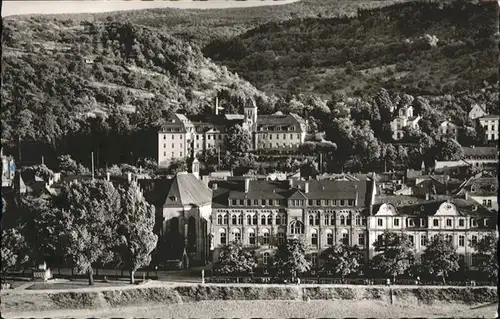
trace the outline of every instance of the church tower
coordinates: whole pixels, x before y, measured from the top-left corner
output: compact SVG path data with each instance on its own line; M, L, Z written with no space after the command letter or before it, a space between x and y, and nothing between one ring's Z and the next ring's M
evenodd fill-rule
M256 131L257 115L257 108L256 104L254 100L252 100L250 106L249 104L245 104L244 109L244 126L248 128L248 130L252 132Z
M191 172L195 177L199 179L200 177L200 173L199 175L200 169L200 163L197 159L195 156L191 164Z

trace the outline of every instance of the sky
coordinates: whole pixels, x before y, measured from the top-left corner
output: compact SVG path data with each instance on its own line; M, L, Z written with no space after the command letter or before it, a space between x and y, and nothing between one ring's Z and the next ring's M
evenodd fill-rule
M28 14L48 14L71 13L89 13L108 12L112 11L170 7L192 9L227 8L256 6L285 4L297 1L298 0L282 0L278 1L268 0L249 0L245 1L227 0L219 0L197 1L186 0L172 1L167 0L145 1L94 0L84 1L67 1L63 0L55 1L41 1L33 0L29 1L5 0L2 3L2 17L13 15Z

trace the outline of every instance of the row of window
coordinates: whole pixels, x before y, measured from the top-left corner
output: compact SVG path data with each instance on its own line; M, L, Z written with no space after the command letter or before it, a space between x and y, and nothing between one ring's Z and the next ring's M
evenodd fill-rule
M175 152L171 152L171 158L175 158ZM179 152L179 157L183 157L183 152L181 152L183 151ZM167 152L163 152L163 156L165 157L167 156Z
M309 215L309 219L308 219L310 227L311 226L316 226L320 225L320 216L318 215ZM348 216L341 215L339 219L341 227L342 226L346 225L350 226L351 224L352 219ZM366 226L367 221L366 217L362 217L358 214L355 218L355 225L358 226L362 226L360 225ZM333 215L325 215L324 218L324 225L335 225L335 216Z
M415 219L407 219L407 227L415 227ZM393 218L393 227L400 227L400 218ZM477 219L472 218L470 221L470 227L478 227ZM465 219L461 217L458 221L458 227L465 227ZM377 226L384 227L384 218L377 218ZM447 227L453 227L453 221L450 217L445 222ZM440 219L433 219L433 227L440 227ZM426 219L420 219L420 227L426 227ZM488 227L489 220L488 218L484 218L484 226Z
M261 215L260 220L260 225L273 225L273 215ZM243 215L241 214L238 215L234 214L231 217L231 225L243 225ZM229 225L228 215L217 214L217 225ZM256 213L252 215L247 215L246 218L247 218L246 223L248 225L258 225L258 217ZM277 215L275 220L277 225L286 225L286 215Z
M167 144L165 142L163 145L164 150L165 149L167 148ZM183 148L183 144L181 142L179 145L180 148ZM175 144L173 142L171 148L175 148Z
M261 240L259 244L266 245L270 244L270 233L268 229L262 229L262 233ZM233 229L231 232L231 241L233 242L240 243L242 240L241 231L238 229ZM252 229L248 229L248 244L253 245L257 244L257 239L256 235L255 230L251 228ZM226 230L222 228L223 229L219 229L219 244L223 245L227 244L227 235ZM281 232L277 234L277 244L281 244L285 242L285 234Z
M230 199L231 206L258 206L262 205L275 206L281 206L286 205L287 201L286 199L248 199ZM356 204L356 200L352 199L328 200L326 199L320 199L316 200L307 200L308 206L327 206L354 207ZM304 206L305 200L290 200L290 205L295 206Z
M276 140L279 140L281 135L282 139L287 139L287 134L263 134L261 135L263 139L267 139L271 140L273 139L273 135L275 136ZM294 138L292 133L289 134L289 139L293 140ZM301 137L300 134L296 134L296 139L300 140Z
M420 235L420 246L427 246L430 240L432 240L432 236L422 235ZM458 247L465 247L466 237L465 235L458 235ZM476 235L472 235L471 238L471 245L473 246L477 244L478 240L478 236ZM454 237L454 236L449 234L445 236L445 240L450 241L448 242L453 243ZM413 235L409 235L409 238L412 244L415 244L415 236ZM378 241L383 243L384 235L378 235Z
M180 141L181 140L183 139L183 135L181 133L179 136ZM171 135L172 139L173 140L174 140L176 135L174 134ZM163 139L165 140L167 139L166 135L163 135Z

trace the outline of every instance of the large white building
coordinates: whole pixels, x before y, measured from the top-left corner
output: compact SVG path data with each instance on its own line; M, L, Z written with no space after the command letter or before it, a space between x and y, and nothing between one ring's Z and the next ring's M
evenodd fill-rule
M496 115L489 115L479 118L479 122L482 127L483 127L485 131L485 135L488 142L493 141L498 141L499 137L499 128L500 116Z
M417 258L424 252L427 245L432 237L438 234L443 234L453 245L456 249L461 263L467 268L474 268L478 261L475 255L476 251L471 247L471 243L476 242L486 235L491 234L495 235L496 231L497 215L475 201L471 199L462 199L438 200L432 199L424 200L420 198L407 196L378 196L377 201L378 205L374 207L373 214L368 219L369 252L370 258L375 255L374 246L375 241L383 235L384 231L401 232L408 234L414 245Z
M279 149L297 147L305 141L307 127L306 121L296 114L283 114L279 112L268 115L258 115L257 105L253 104L244 108L244 114L230 114L220 115L216 106L217 112L210 116L206 116L198 122L195 118L189 119L183 114L175 114L172 120L161 128L158 133L158 166L167 167L174 160L189 158L193 154L202 153L211 149L220 151L224 149L224 144L228 127L239 124L252 133L252 149Z
M408 107L403 107L398 110L398 114L391 122L391 126L392 136L394 140L401 140L404 136L404 128L407 127L414 129L419 129L418 123L422 117L414 115L414 110L412 106L406 106Z

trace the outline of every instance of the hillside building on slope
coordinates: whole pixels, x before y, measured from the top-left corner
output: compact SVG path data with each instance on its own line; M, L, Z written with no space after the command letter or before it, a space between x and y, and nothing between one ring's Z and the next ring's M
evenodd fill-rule
M485 107L478 105L480 104L476 104L474 105L473 105L471 110L468 114L468 117L473 120L480 118L487 115L487 113L484 108Z
M456 140L457 140L458 132L458 126L450 121L449 120L445 120L439 124L438 132L437 132L436 136L438 139L446 137L450 137Z
M497 147L462 147L464 154L463 158L459 160L449 161L440 161L436 160L434 166L435 170L440 170L445 168L464 167L468 167L483 168L490 165L498 166L498 151Z
M480 118L479 117L479 122L482 127L484 128L485 132L485 136L488 142L498 141L499 137L499 128L500 116L498 115L488 115Z
M307 126L307 122L295 113L287 114L277 113L269 115L258 115L257 107L254 102L251 106L244 106L244 114L220 114L216 105L216 113L210 116L206 116L202 119L188 119L185 115L175 114L173 119L158 131L158 167L167 167L172 161L188 158L194 154L203 153L211 149L219 152L224 151L224 143L228 128L237 124L250 131L252 136L252 149L279 149L297 147L305 141Z
M491 211L498 212L498 177L480 176L477 177L472 177L466 181L461 185L456 193L457 196L462 197L466 199L471 199L482 205Z
M394 140L401 140L404 136L404 128L419 129L418 123L422 117L414 115L414 110L412 106L406 106L408 107L403 107L398 110L398 115L392 120L390 124L391 126L392 136Z

